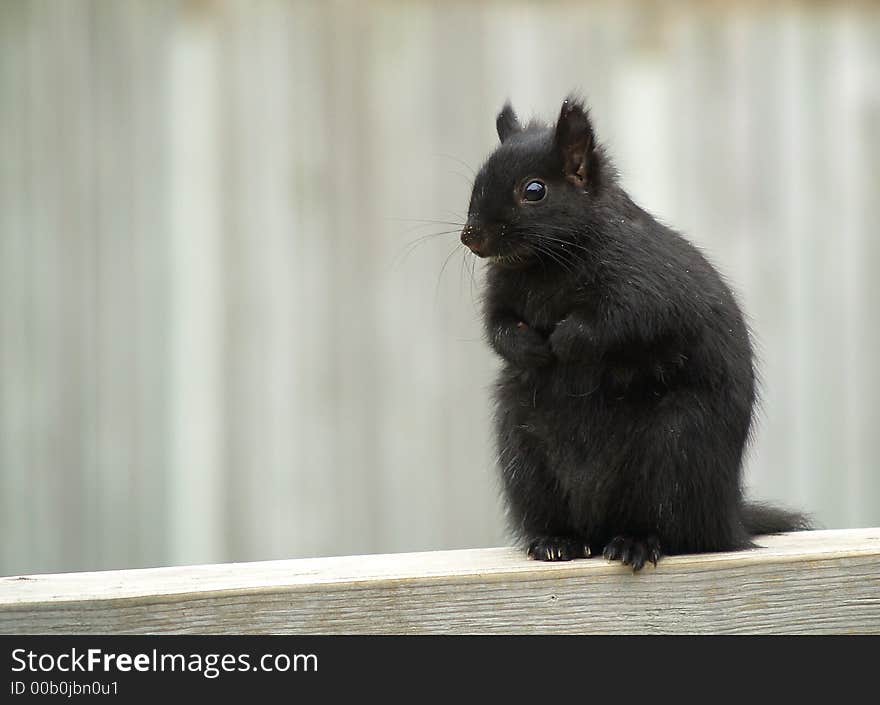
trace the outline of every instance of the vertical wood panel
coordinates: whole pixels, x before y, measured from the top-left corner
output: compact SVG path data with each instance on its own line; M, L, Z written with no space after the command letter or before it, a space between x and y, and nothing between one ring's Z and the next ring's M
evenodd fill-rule
M25 4L6 4L0 6L0 129L0 222L0 329L0 419L3 425L0 440L0 522L4 536L16 536L16 540L0 542L3 566L28 566L36 564L28 558L37 551L41 538L30 524L28 507L22 499L30 494L29 472L31 467L29 428L33 426L29 418L29 379L28 354L30 327L28 312L28 281L29 245L26 215L28 191L25 185L28 122L26 108L26 51L30 24Z
M204 7L188 4L178 20L170 50L170 216L169 239L172 285L169 334L172 365L169 382L172 441L169 468L168 517L174 563L222 559L227 553L223 544L222 513L224 494L220 471L225 450L223 427L225 401L222 368L226 338L223 323L226 290L222 275L224 253L221 190L222 143L220 139L219 92L221 77L221 58L216 17Z

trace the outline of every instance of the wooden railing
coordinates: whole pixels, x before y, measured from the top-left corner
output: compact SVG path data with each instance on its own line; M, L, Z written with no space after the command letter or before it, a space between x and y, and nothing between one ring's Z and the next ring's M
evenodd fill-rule
M880 528L810 532L759 538L762 548L744 552L668 557L638 573L600 559L548 564L531 561L514 549L487 549L362 556L0 578L0 634L105 633L778 633L880 633Z

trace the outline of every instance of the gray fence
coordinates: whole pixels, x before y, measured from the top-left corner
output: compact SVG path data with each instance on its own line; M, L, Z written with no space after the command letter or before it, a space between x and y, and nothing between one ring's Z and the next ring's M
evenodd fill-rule
M508 96L523 115L554 116L565 93L582 90L635 198L703 246L739 290L760 344L764 392L760 426L747 471L753 495L810 508L827 528L880 524L879 318L880 10L877 5L639 2L21 2L5 0L0 6L0 573L51 571L496 545L504 540L488 427L488 389L495 363L481 341L471 264L456 248L455 232L407 245L417 237L445 230L465 212L470 172L494 144L493 114Z

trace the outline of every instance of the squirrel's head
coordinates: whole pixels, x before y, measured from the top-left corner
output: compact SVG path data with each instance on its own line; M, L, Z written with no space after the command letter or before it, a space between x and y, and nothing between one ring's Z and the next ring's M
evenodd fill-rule
M515 266L540 261L550 264L565 260L566 246L570 249L589 231L590 213L606 182L611 178L610 167L596 141L588 112L582 101L570 97L564 101L558 120L553 127L535 122L522 127L508 102L497 116L496 125L500 143L481 168L475 180L466 223L460 241L481 257L488 257L498 264Z

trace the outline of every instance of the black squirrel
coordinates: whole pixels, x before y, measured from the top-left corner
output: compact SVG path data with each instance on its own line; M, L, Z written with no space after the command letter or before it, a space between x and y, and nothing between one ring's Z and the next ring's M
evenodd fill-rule
M555 126L534 122L522 127L508 102L495 121L500 142L475 177L462 243L488 262L483 314L489 343L504 361L495 393L495 428L500 467L511 526L532 558L550 561L583 558L600 553L637 570L667 554L738 550L753 546L751 536L810 528L804 515L743 500L742 466L757 395L749 331L731 290L697 248L635 204L621 187L611 161L597 140L584 101L570 96L564 103Z

